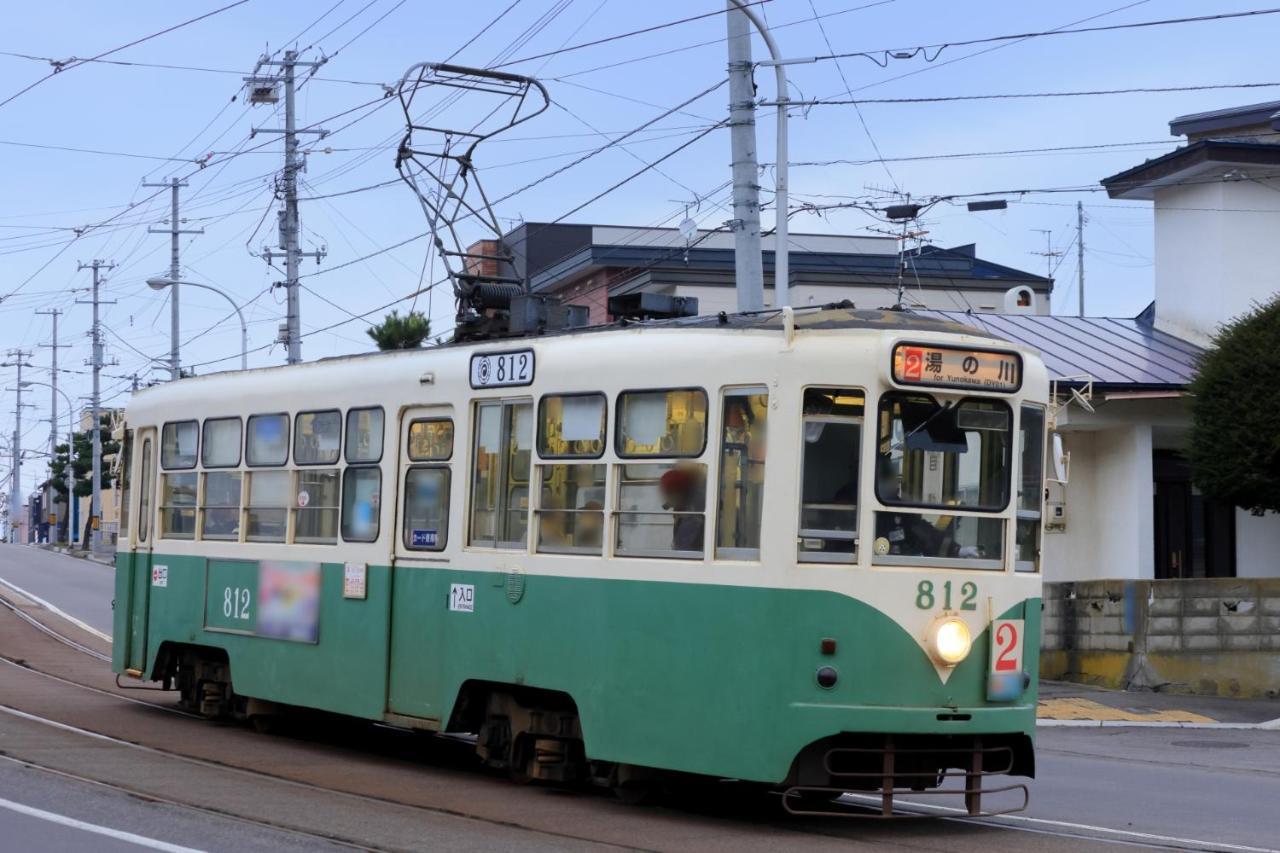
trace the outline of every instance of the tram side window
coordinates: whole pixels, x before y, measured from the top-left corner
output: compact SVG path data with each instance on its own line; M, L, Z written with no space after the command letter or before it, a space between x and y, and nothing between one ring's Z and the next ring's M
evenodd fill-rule
M144 544L147 540L150 532L152 490L153 486L152 467L152 438L146 438L143 442L141 464L139 512L138 525L138 541Z
M338 534L339 492L339 471L335 468L319 470L296 470L293 499L294 525L293 541L300 543L323 544L336 544ZM335 457L338 445L334 443Z
M547 553L601 554L603 548L604 506L607 466L600 464L554 464L538 466L539 481L538 502L536 510L536 551ZM546 395L539 401L538 434L539 455L545 459L597 459L604 453L607 418L607 402L603 393Z
M623 556L639 556L702 559L704 548L706 489L706 466L700 463L675 462L671 463L629 464L619 466L616 553Z
M298 465L332 465L338 463L341 447L342 413L337 410L313 412L301 412L296 416L294 434L294 462Z
M286 471L258 471L249 473L249 492L245 515L246 538L250 541L263 542L284 542L286 538L288 515L290 474Z
M133 436L133 430L126 430L121 452L120 483L121 490L119 528L118 541L123 542L127 541L131 517L131 467Z
M204 479L201 509L201 539L224 540L239 540L242 475L240 471L213 471L202 473Z
M414 550L441 551L447 543L450 487L450 473L448 468L441 466L413 466L406 472L403 540L406 548Z
M202 464L204 468L238 467L241 459L242 425L239 417L226 418L209 418L204 421L203 431Z
M475 409L475 438L472 463L471 511L468 544L499 548L522 549L526 547L529 503L529 483L533 437L533 405L527 401L495 401L477 402Z
M865 394L861 390L837 388L810 388L805 390L802 411L802 477L799 528L798 559L803 562L853 562L856 558L858 541L859 465L865 409Z
M377 540L380 531L381 469L375 466L346 467L343 477L341 527L342 537L345 542L372 542Z
M196 464L199 427L196 420L166 423L162 430L161 465L164 470L177 470L194 468Z
M288 460L289 416L285 414L250 415L247 424L246 463L252 467L283 466ZM284 488L287 492L287 483Z
M178 539L194 539L197 490L197 474L193 472L163 474L161 480L161 536L165 538Z
M616 431L617 454L629 458L659 457L674 458L701 456L706 443L707 397L705 390L685 389L622 392L618 399L618 427Z
M347 414L345 456L348 464L374 463L381 461L383 448L384 416L382 407L350 409Z
M716 549L716 558L759 560L764 484L768 405L768 390L762 387L726 390L723 397L723 409Z
M1033 406L1023 406L1020 413L1021 419L1019 442L1021 478L1019 484L1017 512L1015 567L1017 571L1035 572L1039 570L1042 521L1042 506L1044 497L1045 427L1045 409Z

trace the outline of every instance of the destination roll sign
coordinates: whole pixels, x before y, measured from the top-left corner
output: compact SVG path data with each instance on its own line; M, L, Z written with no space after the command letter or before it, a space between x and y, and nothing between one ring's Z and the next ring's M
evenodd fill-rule
M893 379L900 384L1013 392L1020 388L1022 363L1019 355L1012 352L967 349L953 347L899 342L893 350Z

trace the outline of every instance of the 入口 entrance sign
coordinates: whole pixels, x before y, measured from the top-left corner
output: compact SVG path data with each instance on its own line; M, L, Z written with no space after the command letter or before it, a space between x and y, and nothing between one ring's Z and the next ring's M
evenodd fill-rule
M898 384L1013 392L1019 390L1022 381L1021 358L1016 352L977 350L925 344L899 343L893 349L893 378Z

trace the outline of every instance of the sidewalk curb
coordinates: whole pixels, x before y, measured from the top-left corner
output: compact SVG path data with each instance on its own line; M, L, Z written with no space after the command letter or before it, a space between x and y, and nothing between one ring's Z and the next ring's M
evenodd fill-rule
M1280 719L1251 723L1216 722L1207 723L1158 721L1092 720L1037 719L1036 726L1046 728L1158 728L1220 730L1249 730L1280 731Z

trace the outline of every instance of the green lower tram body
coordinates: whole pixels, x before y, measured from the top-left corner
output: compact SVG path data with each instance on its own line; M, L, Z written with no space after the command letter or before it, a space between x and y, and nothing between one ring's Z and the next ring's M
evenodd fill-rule
M364 599L344 597L344 564L327 562L318 567L318 615L313 636L288 639L263 636L257 597L262 563L120 552L117 561L113 670L158 680L178 677L180 667L203 654L223 661L234 696L370 719L416 723L427 729L478 731L484 715L484 695L561 696L576 715L576 737L589 761L782 785L836 785L852 791L863 767L879 768L886 744L899 750L898 767L910 787L934 787L927 772L947 766L973 767L973 752L986 750L985 769L1032 776L1040 613L1040 599L1028 599L996 617L1025 620L1027 688L1012 702L987 701L988 637L984 631L944 685L920 645L887 615L853 597L828 591L538 576L432 568L369 566ZM455 584L473 587L472 611L449 609ZM839 677L831 688L820 687L815 673L832 666ZM834 779L836 753L850 765L850 773ZM824 654L823 639L835 640L835 652Z

